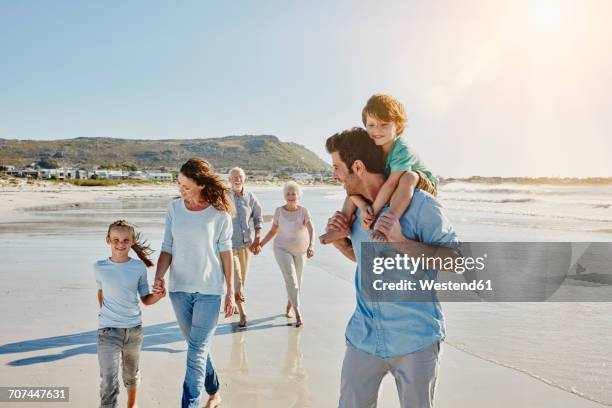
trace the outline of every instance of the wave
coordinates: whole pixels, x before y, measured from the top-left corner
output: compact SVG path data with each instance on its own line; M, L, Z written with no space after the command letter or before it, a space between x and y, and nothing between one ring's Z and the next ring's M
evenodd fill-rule
M575 189L571 190L547 190L527 189L491 188L485 188L481 189L475 188L470 189L462 188L455 189L441 188L440 191L441 194L453 194L457 193L480 194L518 194L556 196L570 196L574 195L582 197L585 197L585 192ZM601 193L597 196L610 196L610 194Z
M612 218L599 218L591 217L575 216L552 214L554 215L549 214L532 212L506 211L493 210L488 208L484 208L462 207L459 206L455 207L447 206L445 207L452 210L469 211L476 211L480 213L487 213L509 215L518 216L533 217L537 217L559 219L579 221L599 222L612 223Z
M565 386L523 368L497 360L493 358L484 356L471 350L464 344L451 342L445 339L445 343L456 349L472 356L499 366L505 367L522 373L546 384L590 401L608 406L612 406L612 401L603 400L585 394L572 386Z
M441 188L440 191L442 193L484 193L507 194L515 194L519 193L528 194L532 194L536 193L532 190L522 189L505 189L501 188L497 189L496 188L484 189L476 189L478 188L470 189L461 188L457 189L453 189Z
M498 203L525 203L536 202L536 199L528 198L519 198L513 199L509 198L497 199L492 199L470 198L445 198L441 198L445 201L454 201L475 202Z
M512 188L459 188L455 189L441 188L439 192L444 193L481 193L490 194L488 193L497 194L521 194L544 195L582 195L582 192L575 190L540 190L534 189Z
M536 198L480 198L458 197L453 197L441 196L440 200L444 202L447 201L470 202L495 203L529 203L542 202L546 201L550 204L552 203L557 205L570 206L573 208L584 207L599 210L605 210L612 209L612 203L606 202L585 203L584 201L558 201L540 200Z

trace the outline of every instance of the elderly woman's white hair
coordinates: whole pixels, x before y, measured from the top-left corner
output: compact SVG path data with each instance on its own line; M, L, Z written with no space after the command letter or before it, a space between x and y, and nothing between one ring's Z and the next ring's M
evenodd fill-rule
M293 181L289 181L284 184L283 189L283 193L285 194L290 190L292 190L296 192L298 196L302 197L302 190L300 186L300 185Z
M234 173L238 172L239 173L241 177L246 178L246 175L244 170L240 167L235 167L231 168L228 174L230 176Z

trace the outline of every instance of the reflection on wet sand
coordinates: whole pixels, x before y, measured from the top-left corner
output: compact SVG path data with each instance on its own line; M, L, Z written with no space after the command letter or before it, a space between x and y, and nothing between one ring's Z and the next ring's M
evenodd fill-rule
M266 353L248 352L248 338L257 334L248 330L241 330L233 333L228 365L220 371L221 380L226 388L222 390L224 406L234 407L243 406L247 403L249 407L312 407L312 400L308 386L308 375L303 363L303 354L301 348L301 342L302 330L297 330L290 325L283 334L281 329L274 334L279 339L285 338L286 344L283 356L283 347L275 347L271 344ZM284 360L282 366L278 372L280 359Z
M228 367L228 369L234 369L237 373L244 374L249 374L249 368L245 344L247 332L246 330L242 330L235 332L232 336L232 341L231 352Z
M287 338L287 350L285 354L285 363L281 371L282 377L284 377L291 387L295 390L293 404L289 407L301 407L310 406L311 401L307 386L307 373L303 363L303 355L301 349L301 342L302 330L291 330Z

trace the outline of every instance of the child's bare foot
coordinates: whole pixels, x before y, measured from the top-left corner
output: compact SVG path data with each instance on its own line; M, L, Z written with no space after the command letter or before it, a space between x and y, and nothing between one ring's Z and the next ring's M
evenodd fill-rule
M240 319L238 326L242 328L246 328L248 324L247 321L247 317L246 315L242 315L241 314Z
M288 318L294 317L293 316L292 310L292 306L289 300L286 306L286 312L285 316Z
M342 233L344 232L336 231L330 231L320 236L319 239L322 244L328 244L338 240L346 238L349 235Z
M218 391L216 394L210 395L208 400L205 406L205 408L212 408L219 407L222 401L222 400Z
M370 239L379 242L387 242L387 237L381 232L377 230L374 230L370 235Z

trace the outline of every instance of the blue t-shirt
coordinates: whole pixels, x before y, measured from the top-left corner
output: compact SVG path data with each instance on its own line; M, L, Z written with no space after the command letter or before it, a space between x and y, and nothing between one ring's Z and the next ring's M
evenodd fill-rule
M351 240L357 263L355 279L356 295L356 308L346 328L346 340L354 347L366 353L382 358L395 357L420 351L437 341L443 340L445 336L444 318L438 301L426 302L383 302L369 301L361 287L361 242L370 242L369 231L362 229L359 223L355 222L352 227ZM408 209L399 219L403 235L410 239L427 244L458 249L460 243L458 237L445 215L441 205L434 197L416 188L411 203ZM387 206L380 213L387 211ZM359 218L358 210L356 216Z
M131 328L142 324L141 313L139 306L139 296L144 296L150 294L147 278L147 268L143 261L130 258L127 262L117 263L108 258L94 263L94 271L97 287L103 291L103 303L99 313L99 328Z

